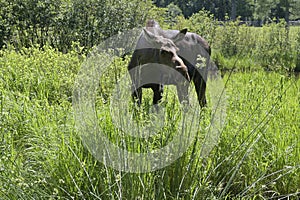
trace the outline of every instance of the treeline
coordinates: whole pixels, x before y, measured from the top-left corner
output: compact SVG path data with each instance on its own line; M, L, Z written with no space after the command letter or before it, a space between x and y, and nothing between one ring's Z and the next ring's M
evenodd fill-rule
M267 20L275 18L278 19L284 18L286 21L300 19L300 1L296 0L154 0L155 4L160 7L167 7L170 5L176 5L181 10L185 17L188 17L202 9L209 11L214 15L216 19L224 21L228 18L235 19L240 16L242 20L256 20L262 22L262 23Z
M221 20L221 21L239 16L241 20L256 19L264 20L268 17L283 18L288 19L300 17L300 1L288 0L254 0L190 0L186 1L180 0L155 0L157 1L146 0L82 0L0 0L0 49L5 46L12 45L17 49L24 47L29 47L37 44L41 46L49 45L63 52L68 51L71 47L73 42L77 42L81 46L88 49L96 45L101 41L119 32L124 30L143 26L147 18L153 18L165 24L164 28L171 28L175 25L204 9L213 15L214 20Z

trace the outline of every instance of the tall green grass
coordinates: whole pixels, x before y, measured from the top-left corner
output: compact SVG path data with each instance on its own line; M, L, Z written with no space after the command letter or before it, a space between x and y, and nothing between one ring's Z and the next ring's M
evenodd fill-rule
M297 77L271 72L260 71L243 73L227 73L224 77L228 102L226 125L222 131L219 143L207 158L200 157L201 141L209 126L210 108L203 110L203 119L200 123L201 128L195 141L185 154L171 165L157 171L139 174L120 172L106 166L96 160L84 146L74 126L73 110L71 99L74 81L83 59L74 51L68 54L62 54L50 48L29 48L17 53L12 50L4 50L0 52L0 180L0 199L13 199L219 199L234 198L255 199L289 197L296 200L299 196L300 170L299 161L300 127L299 108L300 81ZM127 60L123 61L119 59L112 68L118 71L110 71L101 78L101 85L97 98L97 105L104 115L109 116L109 97L115 83L126 71ZM116 130L110 118L99 118L99 123L113 138ZM170 91L162 104L168 108L174 108L170 102L178 103ZM151 93L146 93L143 108L147 111L151 103ZM158 137L146 144L155 147L161 141ZM145 115L142 120L148 120Z

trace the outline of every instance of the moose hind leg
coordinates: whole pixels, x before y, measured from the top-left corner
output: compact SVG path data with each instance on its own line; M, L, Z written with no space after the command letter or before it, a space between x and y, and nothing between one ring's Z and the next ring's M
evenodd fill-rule
M199 103L200 106L202 107L206 106L207 103L206 98L205 91L206 93L206 82L202 79L204 78L200 77L198 79L194 81L195 89L196 90Z

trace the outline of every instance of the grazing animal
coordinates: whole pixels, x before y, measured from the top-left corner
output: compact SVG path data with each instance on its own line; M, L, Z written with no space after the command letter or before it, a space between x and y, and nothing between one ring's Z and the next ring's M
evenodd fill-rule
M128 67L129 72L132 82L132 96L138 103L139 106L142 101L142 88L151 88L153 91L153 105L157 104L162 99L163 89L163 85L176 85L178 98L181 103L188 102L188 87L191 80L193 82L197 93L199 104L202 107L206 105L206 99L205 95L206 87L207 67L201 69L197 69L197 64L205 62L205 66L208 66L211 52L210 46L208 44L202 37L194 33L187 32L187 28L180 31L176 30L162 30L157 22L153 20L149 20L146 25L137 42L136 47ZM199 56L206 59L204 62L203 59L198 60Z

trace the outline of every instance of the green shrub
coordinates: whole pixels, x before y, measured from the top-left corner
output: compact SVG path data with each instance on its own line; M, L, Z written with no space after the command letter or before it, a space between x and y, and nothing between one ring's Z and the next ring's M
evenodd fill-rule
M225 57L231 57L236 55L240 52L238 52L239 39L241 39L240 34L240 28L238 25L238 21L229 21L222 23L222 24L218 29L219 35L218 33L219 38L217 39L218 41L218 45L220 53Z
M185 25L188 29L188 31L197 33L198 34L206 39L210 44L210 45L214 45L215 36L216 32L216 21L214 20L214 16L207 11L203 10L200 10L200 11L194 14L187 20Z
M134 0L130 1L124 0L117 1L107 0L85 0L83 4L81 0L50 0L44 1L18 0L8 3L2 0L0 2L1 9L0 14L0 49L4 45L14 45L15 48L20 49L23 47L30 47L34 45L38 45L43 46L48 44L61 51L67 52L72 49L72 42L79 42L84 48L89 49L98 44L104 39L114 35L121 31L131 29L142 25L147 17L147 13L152 6L152 2L148 0L144 1Z
M258 38L256 51L255 56L260 62L263 67L268 70L288 70L293 62L293 55L291 47L291 42L289 39L289 29L285 29L285 22L282 21L281 23L271 23L264 26L261 31L262 36Z

